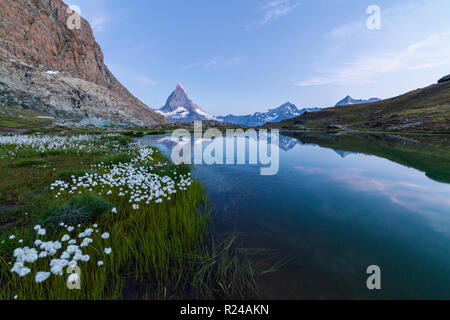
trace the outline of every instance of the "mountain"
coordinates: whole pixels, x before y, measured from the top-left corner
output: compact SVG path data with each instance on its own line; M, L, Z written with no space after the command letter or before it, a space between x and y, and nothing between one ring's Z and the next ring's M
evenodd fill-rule
M296 129L351 129L377 131L434 132L450 133L450 81L434 84L425 88L415 90L394 98L384 100L365 104L349 105L341 108L328 108L321 111L305 114L295 118L283 121L279 123L270 123L264 126L271 128Z
M257 112L252 115L236 115L220 116L216 118L229 123L243 125L251 127L255 127L263 125L268 122L277 122L298 116L307 112L312 112L322 110L318 108L305 108L300 110L293 104L288 102L275 109L271 109L264 113Z
M448 76L445 76L438 80L438 83L443 83L449 81L450 81L450 75L446 75Z
M167 100L166 104L160 109L155 111L174 122L188 122L210 120L215 120L215 118L207 113L189 99L186 90L178 83L175 89L172 93Z
M135 97L117 80L104 63L103 54L93 35L92 29L86 20L81 19L81 28L72 30L68 28L67 22L73 14L61 0L0 0L0 104L39 111L77 121L92 122L99 121L116 125L128 125L152 127L169 124L167 119L153 111Z
M376 98L372 98L367 100L357 99L355 99L350 96L346 96L345 98L340 101L336 104L336 107L347 105L363 104L368 103L380 101L380 99Z

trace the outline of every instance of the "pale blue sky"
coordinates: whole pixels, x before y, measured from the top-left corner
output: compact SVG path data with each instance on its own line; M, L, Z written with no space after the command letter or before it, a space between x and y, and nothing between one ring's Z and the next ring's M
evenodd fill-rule
M288 100L300 107L322 107L331 106L348 94L356 98L388 98L435 82L442 76L450 73L450 0L226 0L66 0L67 5L79 5L84 17L91 23L97 40L103 49L106 63L121 82L134 94L151 107L161 107L178 81L184 86L192 99L213 115L251 113L278 106ZM369 30L366 26L368 5L378 5L381 9L382 19L381 30Z

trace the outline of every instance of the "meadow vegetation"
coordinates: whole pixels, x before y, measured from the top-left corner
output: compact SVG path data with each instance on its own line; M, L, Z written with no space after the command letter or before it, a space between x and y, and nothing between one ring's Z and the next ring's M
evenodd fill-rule
M48 136L20 135L0 135L0 299L142 299L219 298L236 299L256 297L258 293L256 278L249 255L233 245L234 237L217 244L211 229L207 200L201 184L190 176L190 167L173 165L155 149L135 143L131 135L66 135ZM80 282L80 290L69 290L66 284L74 284ZM67 273L67 267L79 268L79 273Z

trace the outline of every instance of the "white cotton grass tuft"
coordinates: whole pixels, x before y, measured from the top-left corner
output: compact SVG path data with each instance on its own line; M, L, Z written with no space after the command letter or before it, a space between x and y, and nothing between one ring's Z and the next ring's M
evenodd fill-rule
M150 166L135 165L153 160L154 150L146 145L133 144L136 155L129 163L123 163L107 165L103 163L91 166L94 170L80 177L72 176L70 181L56 181L50 185L52 195L59 198L63 198L70 194L83 194L89 191L108 197L117 196L121 197L121 201L130 202L130 207L136 210L143 210L146 205L162 203L173 200L173 194L185 191L194 182L190 174L182 175L174 171L165 175L155 174L153 168L167 166L169 163L160 163ZM34 241L34 248L17 248L15 259L11 271L22 277L29 275L32 271L32 263L46 259L51 260L47 269L37 272L35 276L36 283L41 283L47 280L51 275L63 276L67 267L85 263L95 258L99 267L104 266L104 261L97 261L96 256L102 249L94 250L97 254L90 255L85 252L88 247L98 247L93 243L101 239L94 234L99 232L97 223L82 232L81 225L77 224L71 226L66 222L60 222L60 227L68 233L63 235L59 241L45 241L42 237ZM27 136L6 137L0 136L0 144L14 144L21 147L32 147L40 151L77 149L82 150L96 150L104 142L104 138L98 138L86 135L73 137ZM37 224L34 228L37 236L46 236L47 230ZM102 241L111 238L110 232L100 232ZM112 252L112 248L104 248L103 253L109 256ZM76 274L72 274L68 277L74 282L79 278ZM115 206L110 212L116 215L119 211ZM10 240L15 239L15 235L11 235ZM86 143L86 141L95 142L94 144ZM38 267L42 269L42 262ZM122 148L117 144L117 149Z
M49 272L38 272L35 277L35 282L37 283L41 283L46 281L51 275L51 273Z
M106 239L105 240L109 238L110 238L110 234L107 232L106 232L101 235L102 239Z
M68 282L73 284L77 282L79 278L78 274L74 273L69 275L67 281L68 279Z

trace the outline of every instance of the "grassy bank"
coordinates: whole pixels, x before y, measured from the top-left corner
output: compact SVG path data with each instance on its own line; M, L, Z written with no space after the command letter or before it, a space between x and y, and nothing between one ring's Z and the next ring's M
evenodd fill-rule
M436 135L399 134L357 133L326 134L319 132L283 132L284 135L297 139L305 143L316 144L323 147L345 151L369 154L374 155L391 160L402 165L414 168L423 172L430 178L436 181L450 183L450 169L449 165L450 143L450 137L444 134Z
M211 245L210 219L202 185L191 178L188 166L174 167L155 149L134 144L129 137L108 135L87 135L83 136L0 136L0 272L0 299L116 299L241 298L254 297L257 293L255 275L248 257L232 247L232 241ZM76 285L79 279L80 290L69 290L66 284ZM73 267L78 277L67 273L67 267Z

